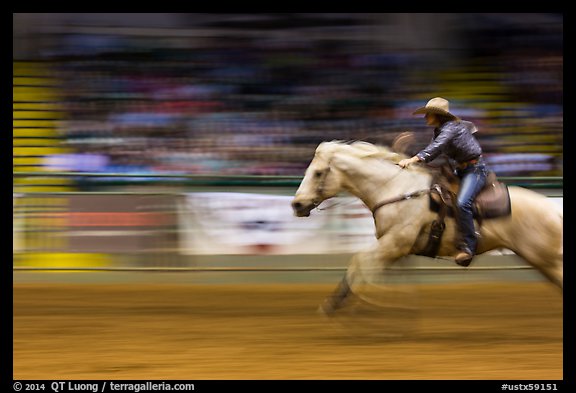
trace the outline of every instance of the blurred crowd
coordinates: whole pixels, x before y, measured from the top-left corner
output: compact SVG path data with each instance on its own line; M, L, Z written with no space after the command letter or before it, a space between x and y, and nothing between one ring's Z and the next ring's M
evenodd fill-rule
M557 46L534 40L531 34L492 29L474 31L467 40L469 48L452 53L453 58L433 65L434 57L411 49L389 49L368 40L304 39L223 35L205 38L200 45L171 45L171 40L182 42L182 37L134 40L120 34L70 34L62 36L60 48L50 54L62 87L63 102L68 116L61 130L62 141L76 153L68 155L47 157L46 166L53 170L129 173L302 175L319 143L326 140L360 140L387 145L402 131L414 131L421 146L431 139L431 132L420 117L412 116L412 111L434 96L442 96L450 100L454 113L477 124L487 160L499 175L562 175L563 91L563 56L561 43Z

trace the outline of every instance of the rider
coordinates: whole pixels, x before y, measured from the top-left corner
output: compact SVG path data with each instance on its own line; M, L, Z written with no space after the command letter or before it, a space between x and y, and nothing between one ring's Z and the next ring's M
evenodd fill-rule
M478 130L472 122L462 120L450 113L448 100L440 97L430 99L425 106L417 109L413 114L425 114L426 125L435 126L433 138L429 145L411 158L401 160L398 165L403 168L417 161L430 162L443 152L451 161L455 162L456 174L461 180L460 188L458 192L457 201L458 214L456 214L456 218L463 242L457 245L459 252L455 257L456 263L462 266L469 266L476 251L477 241L474 224L472 207L475 198L486 182L487 170L483 159L481 146L473 134Z

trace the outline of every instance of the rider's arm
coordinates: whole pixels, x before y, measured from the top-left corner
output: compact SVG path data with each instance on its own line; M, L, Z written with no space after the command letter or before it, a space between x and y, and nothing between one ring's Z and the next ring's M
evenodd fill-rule
M444 148L454 136L457 131L457 127L446 125L441 130L437 137L426 147L416 154L419 160L427 163L433 160L441 154Z

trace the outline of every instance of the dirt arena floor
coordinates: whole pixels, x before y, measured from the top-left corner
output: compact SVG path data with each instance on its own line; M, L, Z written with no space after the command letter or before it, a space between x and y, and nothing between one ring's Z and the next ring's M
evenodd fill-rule
M418 286L418 311L401 316L384 313L372 316L383 323L383 318L406 335L382 337L372 334L362 337L365 319L348 315L331 323L316 313L317 306L335 285L319 284L208 284L86 284L14 283L13 355L14 359L13 379L112 379L263 380L304 379L437 380L492 379L519 380L559 380L563 378L563 333L562 296L556 289L543 282L517 282L513 283L428 284Z

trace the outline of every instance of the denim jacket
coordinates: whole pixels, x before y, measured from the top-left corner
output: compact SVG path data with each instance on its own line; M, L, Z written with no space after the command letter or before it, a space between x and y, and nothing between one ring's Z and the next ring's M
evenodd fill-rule
M471 122L462 120L455 120L446 122L434 130L434 137L429 145L416 154L420 160L427 163L433 160L442 153L446 154L449 158L459 163L471 160L479 157L482 153L482 148L473 134L477 129L475 125Z

